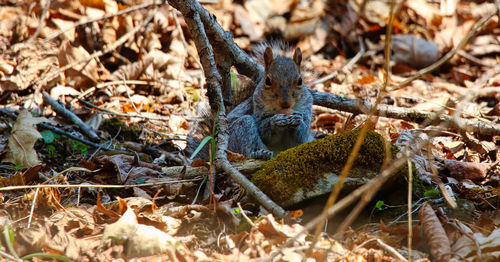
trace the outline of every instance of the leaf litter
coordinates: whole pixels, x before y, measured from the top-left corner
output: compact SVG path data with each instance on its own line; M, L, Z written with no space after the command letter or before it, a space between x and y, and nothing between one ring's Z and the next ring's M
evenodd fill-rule
M220 173L212 187L201 179L210 172L207 163L190 166L182 152L186 136L196 120L197 106L206 100L203 74L195 47L183 17L168 5L160 5L152 22L110 52L52 76L61 67L87 59L93 53L103 50L140 24L149 15L146 7L105 19L98 18L147 3L143 1L38 1L11 0L0 8L0 102L6 110L19 113L15 122L2 114L0 142L3 148L1 165L0 224L4 230L13 230L9 241L2 236L1 256L8 261L31 254L60 255L72 261L109 261L116 258L139 261L202 260L244 261L259 258L271 258L276 261L298 261L305 257L318 261L397 261L409 256L405 190L393 197L398 206L387 197L380 209L369 210L341 237L334 237L335 230L328 230L310 253L311 235L298 234L304 230L302 215L291 215L287 221L278 220L264 210L231 178ZM412 257L419 261L455 259L470 261L495 261L499 256L499 153L500 137L413 123L405 120L380 117L374 129L388 141L406 143L428 138L430 144L411 157L422 184L414 190L413 209L419 209L420 222L413 222ZM278 36L299 46L304 53L304 77L309 83L336 71L334 77L316 84L312 89L373 101L384 81L383 49L389 6L386 1L350 1L344 2L251 0L240 2L224 0L215 4L200 0L245 51L251 51L254 43ZM441 68L383 97L383 104L453 116L455 112L468 119L498 124L500 98L498 60L500 35L498 16L494 16L476 37ZM494 4L459 1L446 8L430 0L396 2L399 9L394 21L392 85L397 85L457 46L479 19L496 10ZM44 138L35 127L38 123L49 122L69 134L83 137L81 131L42 102L40 87L94 127L103 141L94 141L116 151L101 151L55 131ZM367 117L315 106L313 126L318 133L340 133L363 124ZM105 130L100 128L97 117L119 117L120 121L139 128L133 140L142 144L131 152L122 139L128 125L117 124ZM441 196L431 197L436 175L444 182L459 206L456 210L449 209ZM360 38L368 50L356 64L346 71L342 67L360 51ZM242 172L251 175L256 167L249 168L240 155L231 159L243 163ZM45 19L37 39L28 41L37 29L44 11ZM142 117L122 117L123 113ZM292 244L283 245L297 235ZM87 19L97 20L75 25ZM49 187L55 183L63 187ZM176 167L175 172L165 170Z

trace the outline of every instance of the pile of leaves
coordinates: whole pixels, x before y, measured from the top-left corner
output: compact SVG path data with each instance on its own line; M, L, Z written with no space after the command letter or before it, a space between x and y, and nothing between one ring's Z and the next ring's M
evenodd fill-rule
M244 260L267 258L279 261L297 261L305 257L319 261L375 261L434 260L498 261L500 257L499 169L500 153L500 69L498 65L500 50L499 2L441 1L397 1L392 5L386 1L256 0L199 0L244 51L251 52L255 43L279 39L303 50L303 76L312 90L330 93L349 101L358 98L373 104L381 93L380 107L392 109L390 117L379 112L370 128L403 149L416 149L411 154L416 173L409 182L412 193L410 213L406 191L372 202L353 227L336 235L337 225L332 220L325 235L313 236L299 207L285 219L278 219L260 206L240 184L205 161L193 161L184 153L185 139L197 119L197 113L207 102L204 72L193 39L198 32L188 27L182 14L166 2L95 0L7 0L0 4L0 173L0 226L2 231L0 255L5 260L52 259L64 261L108 261L117 258L147 261ZM313 128L318 134L341 133L361 126L366 122L368 110L349 111L349 106L334 108L314 106ZM261 164L230 153L230 159L238 170L250 176ZM387 46L392 50L391 73L384 71L384 50ZM233 84L242 85L245 81L231 71ZM388 21L392 21L390 41L386 41ZM418 222L407 215L418 211Z

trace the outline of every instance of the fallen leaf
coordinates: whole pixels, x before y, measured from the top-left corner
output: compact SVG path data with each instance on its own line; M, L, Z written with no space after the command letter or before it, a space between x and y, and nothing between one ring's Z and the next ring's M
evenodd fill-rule
M13 127L8 143L8 150L5 157L1 162L8 162L16 164L20 164L23 168L29 168L40 164L34 146L37 140L43 136L39 133L34 126L35 125L42 122L48 122L49 120L43 117L32 117L31 113L26 110L22 110L19 114L16 122Z

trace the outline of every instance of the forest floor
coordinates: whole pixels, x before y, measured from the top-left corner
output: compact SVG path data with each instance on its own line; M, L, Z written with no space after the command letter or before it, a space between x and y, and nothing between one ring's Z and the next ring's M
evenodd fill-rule
M377 113L369 123L366 111L351 112L314 105L311 127L318 137L342 133L366 126L402 150L412 149L413 175L405 180L406 186L368 199L363 210L352 221L347 214L356 208L351 206L330 220L316 243L313 230L304 232L306 224L322 213L325 198L311 200L296 206L282 220L268 212L235 180L204 161L192 161L184 151L187 136L198 119L198 111L207 105L206 80L192 36L182 14L164 2L154 4L145 0L3 0L0 4L0 227L0 257L7 261L31 260L92 261L130 260L135 261L246 261L254 259L282 261L406 261L411 256L411 261L500 261L500 255L500 65L500 33L498 1L397 1L394 5L394 18L390 19L391 4L387 1L255 0L199 0L241 48L251 54L257 43L278 39L302 50L302 76L309 89L333 94L350 101L359 99L391 108L392 115ZM229 154L229 160L241 170L253 165L261 167L264 161L254 161L237 154ZM232 84L242 86L250 80L234 71L231 75ZM390 75L385 70L385 48L390 45ZM386 42L388 21L392 21L392 37ZM214 182L213 192L207 189L207 180ZM255 171L249 168L244 173L249 179ZM411 113L423 116L424 120L410 117Z

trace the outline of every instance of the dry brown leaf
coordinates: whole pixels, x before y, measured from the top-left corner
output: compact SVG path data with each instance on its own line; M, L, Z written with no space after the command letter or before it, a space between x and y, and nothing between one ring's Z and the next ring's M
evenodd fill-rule
M442 95L437 97L433 99L427 100L426 102L420 103L414 106L412 109L417 110L432 112L438 111L445 107L450 99L450 95L447 93L442 93Z
M158 166L139 160L137 161L134 156L125 155L121 155L107 156L103 155L103 156L98 157L96 161L102 165L109 167L111 166L113 170L118 170L117 179L118 183L122 184L123 183L129 184L135 182L140 179L145 179L153 177L158 177L160 169Z
M459 180L464 179L469 179L476 182L481 181L485 178L489 169L490 164L480 163L469 162L465 162L453 160L444 159L444 166L448 171L451 177Z
M111 81L134 80L139 79L139 78L143 73L149 65L150 65L154 62L155 58L152 56L147 56L147 57L143 59L130 64L125 65L121 66L118 70L114 71L110 77L107 79Z
M59 192L56 188L41 188L38 192L37 200L36 204L52 210L59 210L64 208L60 202L61 200L61 196ZM33 190L32 191L24 195L24 199L27 200L32 201L35 197L36 192L37 191Z
M87 7L91 7L95 8L104 9L105 5L105 1L103 0L79 0L79 2L83 5Z
M88 235L93 233L96 227L96 223L92 214L87 210L80 208L70 207L63 210L60 210L53 214L49 218L50 222L59 227L78 235Z
M103 26L102 29L102 39L103 43L107 46L109 46L115 42L117 38L117 34L116 29L113 25L112 21L106 21Z
M21 172L17 172L15 175L8 177L0 177L0 187L13 186L22 185L26 185L23 174Z
M5 157L1 162L8 162L16 164L20 164L23 168L28 168L36 166L41 162L38 159L36 151L34 150L34 146L37 140L43 136L39 133L34 126L35 125L42 122L48 122L48 119L41 117L32 117L31 113L26 110L22 110L19 114L18 118L13 127L8 143L8 150Z
M408 7L414 11L420 16L424 18L427 25L432 25L433 21L437 20L440 16L440 11L435 6L430 4L428 1L422 0L413 0L411 1L406 1L405 3Z
M265 0L247 0L249 1L245 1L244 5L249 14L251 19L256 23L265 24L266 20L271 16L273 10L270 2Z
M422 227L427 239L432 255L436 261L449 261L451 257L451 246L448 238L445 231L430 204L426 202L420 209L418 214L421 221Z
M168 122L168 126L172 131L173 132L177 134L187 134L189 131L189 127L187 122L185 118L174 114L171 114Z
M323 15L324 5L322 1L315 0L311 3L302 3L298 5L292 10L290 18L285 30L284 35L287 40L300 38L313 33Z
M91 60L87 63L84 63L67 70L66 73L67 81L73 86L78 87L84 90L91 87L95 85L99 79L98 66L97 62L95 60ZM63 43L58 55L59 62L61 66L63 66L87 59L89 57L89 53L81 46L73 46L70 41L65 41L67 42Z
M269 0L270 3L272 8L273 14L280 15L282 15L291 11L292 7L298 4L299 1L297 0Z
M378 0L376 1L369 1L366 3L365 10L365 15L367 20L372 23L377 24L381 27L385 27L386 23L387 25L389 10L390 10L387 2Z
M98 196L96 206L96 211L98 211L110 217L110 219L114 220L115 221L119 219L119 214L116 212L110 209L108 209L101 204L101 198L99 194Z
M128 258L148 256L158 254L166 253L174 256L177 248L184 249L177 240L168 234L152 226L143 225L138 223L138 220L132 208L127 206L127 210L125 212L115 223L105 226L102 241L107 245L113 243L122 243L127 239L126 254Z
M7 77L0 78L0 89L16 91L24 90L31 86L35 81L44 80L40 84L47 88L48 88L56 84L59 79L59 75L54 76L51 78L46 78L59 68L57 56L57 49L54 43L45 43L41 41L29 44L31 43L19 43L12 46L3 54L16 61L15 65L15 69L12 74Z
M72 42L75 41L75 32L74 23L75 22L57 18L52 18L51 21L56 25L59 30L64 31L65 31L62 35L63 38Z
M12 74L16 65L16 63L15 61L7 60L0 58L0 74L1 72L0 77L4 77L3 76Z
M258 24L253 21L250 16L246 9L245 9L240 5L236 4L234 7L234 12L235 20L240 26L244 34L249 36L250 41L257 41L263 36L264 32L264 28L262 24Z
M463 261L498 261L500 258L500 229L497 228L488 236L478 233L473 234L473 241L469 235L465 235L460 238L453 246L453 252ZM481 258L479 255L476 244L478 244L481 250Z
M161 43L159 34L150 32L144 40L146 42L145 45L148 52L150 52L156 50L160 50L162 49L162 45Z

